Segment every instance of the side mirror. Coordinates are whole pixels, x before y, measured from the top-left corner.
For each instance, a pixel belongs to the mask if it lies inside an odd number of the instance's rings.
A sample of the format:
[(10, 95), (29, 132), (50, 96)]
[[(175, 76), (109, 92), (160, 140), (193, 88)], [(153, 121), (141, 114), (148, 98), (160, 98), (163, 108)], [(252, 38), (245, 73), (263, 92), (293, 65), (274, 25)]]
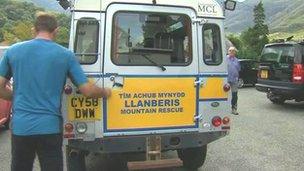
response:
[(236, 6), (236, 4), (237, 2), (233, 0), (226, 0), (225, 3), (225, 9), (227, 10), (234, 11)]

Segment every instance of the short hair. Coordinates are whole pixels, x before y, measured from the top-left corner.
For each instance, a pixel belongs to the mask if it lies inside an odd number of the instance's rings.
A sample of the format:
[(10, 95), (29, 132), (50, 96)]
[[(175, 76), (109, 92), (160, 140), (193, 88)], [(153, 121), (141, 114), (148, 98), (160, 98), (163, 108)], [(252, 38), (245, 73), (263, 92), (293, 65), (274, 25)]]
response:
[(237, 52), (239, 51), (234, 47), (233, 46), (229, 48), (228, 51), (232, 51)]
[(46, 31), (50, 33), (52, 33), (58, 27), (58, 23), (54, 15), (49, 14), (44, 12), (38, 12), (36, 15), (36, 19), (34, 25), (35, 30), (38, 32), (42, 31)]

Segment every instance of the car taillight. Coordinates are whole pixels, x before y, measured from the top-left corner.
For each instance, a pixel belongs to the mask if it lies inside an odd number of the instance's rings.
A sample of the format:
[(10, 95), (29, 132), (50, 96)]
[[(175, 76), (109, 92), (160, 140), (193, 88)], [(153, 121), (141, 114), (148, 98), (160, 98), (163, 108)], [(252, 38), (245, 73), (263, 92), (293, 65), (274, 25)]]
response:
[(65, 132), (71, 133), (72, 131), (73, 133), (74, 128), (73, 124), (69, 123), (66, 123), (64, 127), (65, 128)]
[(70, 95), (71, 94), (73, 90), (71, 86), (70, 85), (66, 85), (65, 87), (64, 85), (64, 90), (65, 94)]
[(228, 125), (230, 121), (230, 118), (228, 117), (224, 117), (222, 121), (224, 125)]
[(223, 88), (224, 91), (227, 92), (229, 91), (231, 87), (230, 86), (229, 84), (225, 84)]
[(217, 116), (213, 118), (212, 121), (213, 126), (218, 127), (222, 124), (222, 119), (218, 116)]
[(293, 74), (292, 81), (295, 83), (304, 83), (304, 68), (303, 64), (294, 64), (293, 69)]

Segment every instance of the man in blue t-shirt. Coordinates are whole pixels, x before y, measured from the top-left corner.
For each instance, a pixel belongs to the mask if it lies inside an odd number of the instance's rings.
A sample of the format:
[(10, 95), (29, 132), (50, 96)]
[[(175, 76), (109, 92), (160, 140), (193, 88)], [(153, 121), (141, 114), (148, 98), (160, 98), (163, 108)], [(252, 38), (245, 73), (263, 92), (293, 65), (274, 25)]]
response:
[[(60, 108), (62, 91), (67, 77), (71, 78), (82, 94), (86, 96), (95, 98), (102, 97), (108, 97), (111, 93), (110, 89), (100, 88), (88, 82), (88, 81), (73, 53), (67, 49), (51, 41), (55, 38), (58, 28), (57, 22), (54, 16), (45, 13), (41, 13), (37, 15), (34, 27), (36, 38), (31, 40), (15, 44), (7, 50), (0, 63), (0, 97), (7, 100), (13, 100), (12, 137), (12, 158), (11, 171), (28, 171), (32, 170), (34, 159), (37, 153), (40, 162), (41, 170), (59, 171), (63, 169), (62, 145), (61, 124), (62, 118)], [(7, 89), (5, 85), (9, 80), (13, 76), (13, 90)]]

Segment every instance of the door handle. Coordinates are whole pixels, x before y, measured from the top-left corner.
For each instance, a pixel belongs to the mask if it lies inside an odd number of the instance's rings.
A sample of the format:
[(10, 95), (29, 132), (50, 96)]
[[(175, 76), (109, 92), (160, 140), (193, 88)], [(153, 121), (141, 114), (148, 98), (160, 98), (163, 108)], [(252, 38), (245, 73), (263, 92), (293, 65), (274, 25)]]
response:
[(123, 88), (123, 81), (124, 83), (123, 78), (124, 77), (118, 76), (118, 73), (107, 73), (110, 75), (109, 79), (112, 83), (113, 82), (112, 88), (116, 87), (119, 88)]

